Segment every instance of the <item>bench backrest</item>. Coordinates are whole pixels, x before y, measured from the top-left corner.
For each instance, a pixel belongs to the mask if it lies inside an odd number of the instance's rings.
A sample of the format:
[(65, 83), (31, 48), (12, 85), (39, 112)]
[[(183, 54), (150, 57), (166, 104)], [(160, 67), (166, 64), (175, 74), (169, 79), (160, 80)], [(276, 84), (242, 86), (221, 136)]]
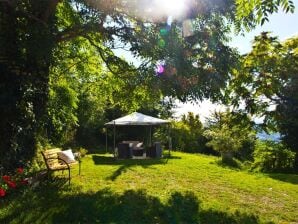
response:
[(54, 148), (52, 149), (46, 150), (42, 152), (42, 154), (44, 158), (47, 168), (49, 169), (53, 167), (54, 167), (59, 164), (58, 157), (58, 152), (62, 151), (61, 150), (60, 148)]

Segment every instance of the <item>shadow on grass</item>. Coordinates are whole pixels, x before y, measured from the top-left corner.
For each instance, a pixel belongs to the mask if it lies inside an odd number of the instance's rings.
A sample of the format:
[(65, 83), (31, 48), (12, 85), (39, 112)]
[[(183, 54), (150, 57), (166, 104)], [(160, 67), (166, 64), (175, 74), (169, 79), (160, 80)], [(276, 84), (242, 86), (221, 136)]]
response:
[(113, 192), (109, 189), (104, 189), (98, 192), (80, 193), (79, 189), (72, 188), (67, 190), (53, 185), (41, 186), (37, 189), (17, 197), (9, 203), (7, 202), (5, 209), (0, 210), (1, 218), (0, 223), (101, 223), (149, 223), (174, 223), (189, 223), (193, 224), (198, 223), (258, 223), (259, 219), (256, 215), (237, 212), (232, 214), (214, 210), (202, 210), (200, 206), (200, 200), (191, 192), (182, 193), (180, 192), (173, 192), (166, 203), (162, 203), (158, 197), (149, 195), (143, 190), (128, 190), (121, 194)]
[(117, 178), (118, 177), (130, 167), (128, 166), (123, 165), (121, 166), (117, 169), (117, 170), (113, 172), (111, 176), (107, 177), (106, 180), (110, 180), (115, 181)]
[(124, 165), (129, 164), (136, 165), (140, 165), (144, 166), (158, 164), (164, 164), (168, 162), (168, 160), (177, 159), (181, 159), (181, 157), (173, 156), (166, 156), (162, 158), (158, 159), (157, 158), (141, 159), (117, 159), (113, 157), (97, 155), (92, 155), (92, 158), (94, 162), (94, 164), (99, 165)]
[(131, 165), (144, 165), (144, 166), (148, 165), (161, 164), (165, 163), (165, 159), (118, 159), (111, 157), (102, 156), (98, 155), (92, 155), (92, 158), (94, 162), (94, 164), (99, 165)]
[(119, 176), (128, 169), (135, 166), (140, 166), (144, 168), (146, 168), (152, 165), (161, 164), (166, 164), (171, 159), (182, 159), (179, 157), (171, 157), (173, 156), (166, 157), (159, 159), (116, 159), (112, 157), (103, 156), (97, 155), (93, 155), (92, 158), (95, 164), (98, 165), (116, 165), (120, 166), (117, 170), (113, 172), (111, 176), (106, 179), (114, 181), (115, 180), (116, 180), (118, 176)]
[(287, 174), (275, 173), (277, 174), (271, 173), (273, 174), (268, 174), (268, 175), (270, 178), (278, 180), (284, 182), (291, 183), (297, 185), (298, 185), (298, 174)]
[(230, 159), (224, 159), (226, 160), (219, 159), (216, 161), (211, 163), (214, 163), (224, 168), (227, 168), (235, 170), (241, 170), (242, 168), (241, 163), (235, 159), (234, 158)]

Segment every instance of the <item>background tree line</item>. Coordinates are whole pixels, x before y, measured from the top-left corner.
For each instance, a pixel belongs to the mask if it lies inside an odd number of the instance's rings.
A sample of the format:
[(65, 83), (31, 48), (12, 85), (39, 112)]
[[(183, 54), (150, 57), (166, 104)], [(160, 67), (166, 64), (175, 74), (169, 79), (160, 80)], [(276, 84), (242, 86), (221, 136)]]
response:
[[(244, 1), (200, 1), (203, 7), (193, 0), (189, 6), (189, 13), (182, 19), (175, 19), (169, 26), (164, 19), (165, 15), (161, 15), (157, 18), (151, 18), (144, 9), (136, 6), (141, 3), (147, 5), (148, 1), (97, 1), (65, 0), (45, 1), (17, 0), (0, 2), (0, 67), (1, 73), (0, 102), (0, 135), (1, 169), (11, 169), (19, 163), (24, 163), (33, 159), (41, 148), (48, 143), (60, 146), (73, 144), (90, 146), (100, 144), (95, 136), (102, 131), (103, 123), (126, 113), (137, 110), (146, 111), (153, 115), (169, 116), (172, 102), (163, 100), (167, 97), (184, 101), (210, 99), (214, 102), (230, 103), (235, 106), (243, 99), (246, 103), (246, 112), (250, 114), (265, 114), (268, 121), (277, 121), (284, 111), (295, 114), (293, 104), (295, 84), (293, 78), (297, 70), (294, 63), (289, 63), (298, 54), (293, 54), (296, 50), (295, 40), (281, 49), (284, 54), (273, 57), (280, 57), (280, 61), (290, 74), (280, 80), (274, 76), (285, 74), (277, 69), (272, 77), (262, 79), (263, 71), (257, 71), (257, 79), (254, 87), (259, 87), (261, 94), (248, 94), (246, 89), (251, 90), (250, 76), (255, 77), (250, 68), (259, 67), (256, 63), (260, 60), (260, 65), (267, 58), (257, 57), (254, 53), (243, 58), (233, 49), (228, 46), (228, 36), (234, 24), (239, 32), (251, 29), (257, 24), (266, 22), (268, 14), (278, 11), (279, 6), (285, 11), (294, 11), (294, 6), (290, 0), (258, 2), (248, 4)], [(277, 93), (282, 93), (282, 97), (278, 96), (278, 106), (275, 115), (266, 110), (266, 105), (255, 103), (261, 95), (271, 94), (271, 101)], [(176, 124), (178, 131), (190, 128), (195, 131), (189, 138), (201, 133), (201, 127), (196, 117), (184, 117), (181, 124)], [(285, 141), (292, 148), (296, 147), (292, 137), (288, 133), (294, 133), (296, 126), (292, 127), (293, 122), (283, 123), (280, 117), (277, 127), (281, 130)], [(137, 67), (116, 56), (113, 50), (119, 48), (125, 48), (141, 60), (141, 65)], [(183, 19), (190, 19), (193, 27), (192, 35), (188, 38), (182, 35), (182, 23)], [(154, 75), (156, 66), (161, 60), (164, 65), (164, 73), (159, 76)], [(272, 92), (266, 92), (265, 83), (269, 79), (273, 85)], [(193, 152), (200, 144), (190, 140), (191, 144), (188, 148)], [(228, 95), (223, 91), (231, 87)], [(263, 46), (258, 51), (266, 51)], [(267, 126), (275, 122), (266, 122)], [(177, 139), (183, 140), (178, 134)], [(271, 47), (275, 45), (269, 41)], [(216, 149), (215, 143), (211, 146)]]

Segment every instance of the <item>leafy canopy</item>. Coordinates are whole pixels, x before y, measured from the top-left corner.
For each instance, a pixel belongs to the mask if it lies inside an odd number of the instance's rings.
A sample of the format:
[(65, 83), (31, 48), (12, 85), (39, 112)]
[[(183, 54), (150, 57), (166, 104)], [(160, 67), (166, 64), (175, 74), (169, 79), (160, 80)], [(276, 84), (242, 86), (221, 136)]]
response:
[[(258, 7), (266, 7), (261, 12), (264, 17), (273, 12), (267, 2), (271, 2), (273, 6), (283, 6), (284, 10), (293, 9), (291, 1), (251, 1), (247, 11), (241, 13), (242, 6), (246, 5), (245, 1), (237, 1), (227, 0), (223, 1), (213, 0), (190, 1), (186, 10), (181, 18), (174, 18), (171, 24), (167, 24), (167, 18), (161, 9), (161, 14), (152, 17), (153, 13), (149, 12), (147, 6), (151, 1), (144, 0), (140, 1), (108, 0), (97, 1), (87, 0), (48, 0), (42, 1), (28, 0), (0, 1), (0, 60), (1, 76), (0, 95), (1, 104), (0, 116), (6, 119), (0, 122), (0, 149), (6, 159), (0, 162), (6, 167), (15, 165), (16, 161), (27, 160), (33, 157), (36, 150), (37, 142), (44, 138), (48, 118), (48, 101), (50, 97), (50, 89), (53, 85), (50, 79), (50, 75), (56, 65), (57, 59), (55, 53), (62, 46), (74, 41), (69, 51), (77, 57), (76, 51), (81, 51), (81, 38), (96, 49), (97, 55), (104, 64), (105, 69), (111, 73), (118, 76), (125, 83), (130, 83), (132, 89), (137, 86), (145, 87), (154, 92), (160, 93), (164, 96), (178, 97), (182, 100), (210, 98), (215, 101), (222, 99), (222, 91), (226, 86), (230, 71), (237, 61), (238, 57), (237, 53), (227, 46), (227, 35), (230, 30), (230, 23), (236, 23), (251, 27), (258, 23), (259, 19), (250, 20), (251, 12)], [(131, 51), (133, 55), (141, 58), (142, 62), (138, 68), (115, 55), (113, 49), (122, 48)], [(183, 20), (189, 20), (188, 24), (192, 27), (190, 36), (182, 36)], [(160, 76), (154, 76), (156, 65), (161, 62), (164, 66), (164, 73)], [(146, 99), (145, 93), (138, 90), (136, 95)], [(82, 61), (87, 57), (83, 54)]]

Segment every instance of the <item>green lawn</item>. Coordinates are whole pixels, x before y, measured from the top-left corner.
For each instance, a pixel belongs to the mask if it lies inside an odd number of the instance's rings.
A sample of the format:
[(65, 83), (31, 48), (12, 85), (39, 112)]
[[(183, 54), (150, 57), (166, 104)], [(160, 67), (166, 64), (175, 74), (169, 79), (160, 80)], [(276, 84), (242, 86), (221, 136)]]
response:
[(7, 223), (298, 223), (298, 175), (290, 175), (278, 174), (272, 175), (256, 174), (220, 166), (215, 157), (174, 152), (171, 158), (156, 160), (115, 160), (107, 155), (99, 154), (86, 155), (82, 163), (82, 172), (79, 177), (77, 167), (72, 170), (72, 182), (69, 188), (67, 184), (61, 185), (61, 181), (57, 180), (53, 183), (44, 182), (34, 190), (30, 190), (21, 195), (12, 195), (0, 203), (0, 223)]

